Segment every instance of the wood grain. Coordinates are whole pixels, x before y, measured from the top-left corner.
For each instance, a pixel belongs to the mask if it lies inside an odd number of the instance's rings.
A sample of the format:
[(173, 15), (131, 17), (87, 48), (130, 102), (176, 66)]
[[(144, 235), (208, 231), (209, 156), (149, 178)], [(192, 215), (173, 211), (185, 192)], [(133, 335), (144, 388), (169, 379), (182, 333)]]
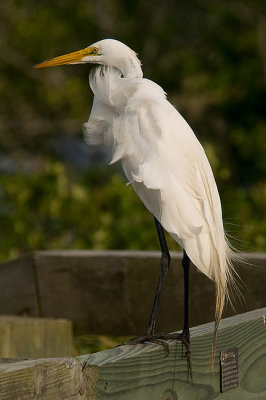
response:
[[(87, 379), (90, 380), (90, 370), (91, 366), (98, 366), (99, 370), (96, 387), (97, 399), (142, 400), (152, 399), (175, 400), (187, 399), (191, 400), (210, 399), (258, 400), (266, 398), (266, 339), (265, 320), (266, 308), (254, 313), (249, 313), (224, 320), (220, 329), (214, 371), (210, 369), (210, 361), (213, 332), (213, 324), (208, 324), (191, 329), (192, 348), (193, 382), (189, 379), (186, 360), (182, 356), (182, 345), (178, 343), (170, 343), (170, 355), (166, 358), (163, 349), (157, 345), (149, 345), (127, 346), (90, 355), (87, 361), (89, 369), (85, 368)], [(237, 346), (239, 353), (239, 388), (220, 394), (220, 362), (219, 357), (220, 351), (229, 349)], [(84, 355), (80, 360), (85, 360)]]
[[(186, 359), (183, 356), (183, 349), (180, 343), (170, 342), (170, 354), (166, 357), (162, 347), (154, 344), (148, 344), (133, 346), (127, 345), (94, 354), (81, 356), (76, 358), (56, 358), (11, 362), (4, 360), (0, 364), (0, 400), (27, 400), (31, 399), (42, 400), (79, 400), (107, 400), (210, 400), (214, 399), (229, 400), (266, 400), (266, 333), (265, 322), (266, 308), (259, 310), (229, 318), (222, 321), (218, 340), (214, 371), (210, 369), (210, 360), (213, 331), (213, 324), (209, 323), (191, 329), (193, 373), (193, 382), (189, 377)], [(239, 354), (239, 387), (220, 394), (220, 372), (219, 351), (237, 347)]]
[(3, 400), (38, 400), (55, 400), (68, 399), (75, 400), (86, 399), (85, 390), (83, 386), (80, 363), (74, 359), (52, 358), (54, 359), (42, 359), (0, 364), (0, 399)]

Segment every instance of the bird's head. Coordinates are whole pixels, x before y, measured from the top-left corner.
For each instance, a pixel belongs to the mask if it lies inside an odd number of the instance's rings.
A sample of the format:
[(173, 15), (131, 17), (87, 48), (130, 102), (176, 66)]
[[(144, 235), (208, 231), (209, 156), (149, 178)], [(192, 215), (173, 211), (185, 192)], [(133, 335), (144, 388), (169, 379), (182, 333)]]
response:
[(68, 64), (81, 64), (85, 63), (98, 64), (115, 67), (121, 71), (125, 78), (141, 78), (142, 76), (141, 64), (137, 57), (136, 53), (127, 46), (121, 42), (113, 39), (104, 39), (93, 44), (83, 49), (47, 60), (34, 66), (34, 68), (43, 68), (63, 65)]

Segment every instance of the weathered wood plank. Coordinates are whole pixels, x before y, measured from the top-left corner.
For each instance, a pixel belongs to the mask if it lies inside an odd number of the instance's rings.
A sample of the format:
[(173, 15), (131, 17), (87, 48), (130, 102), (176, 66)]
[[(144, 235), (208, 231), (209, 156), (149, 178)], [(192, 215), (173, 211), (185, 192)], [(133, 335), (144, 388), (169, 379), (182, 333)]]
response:
[(62, 357), (72, 356), (73, 352), (73, 345), (72, 322), (64, 319), (39, 318), (27, 317), (4, 316), (0, 316), (0, 357), (11, 358), (9, 357), (22, 358)]
[[(238, 316), (223, 321), (220, 330), (214, 369), (213, 374), (210, 370), (210, 361), (213, 332), (213, 324), (208, 324), (191, 329), (193, 374), (193, 382), (189, 379), (186, 360), (182, 356), (182, 344), (171, 342), (169, 356), (165, 357), (164, 352), (160, 346), (152, 345), (125, 346), (95, 354), (79, 357), (81, 361), (87, 360), (87, 366), (84, 372), (89, 383), (92, 373), (95, 384), (90, 399), (105, 400), (105, 399), (134, 400), (162, 399), (166, 400), (187, 399), (191, 400), (210, 399), (258, 400), (266, 398), (266, 349), (265, 308), (253, 314)], [(229, 349), (237, 346), (239, 354), (239, 388), (220, 394), (220, 362), (219, 357), (220, 351)]]
[(25, 256), (0, 265), (0, 314), (11, 315), (27, 315), (38, 316), (38, 303), (34, 272), (34, 262), (32, 254), (29, 254)]
[[(95, 400), (152, 400), (156, 399), (165, 400), (210, 400), (214, 399), (229, 400), (266, 400), (266, 331), (265, 322), (266, 308), (223, 320), (220, 329), (214, 369), (212, 373), (209, 365), (213, 332), (213, 323), (191, 328), (193, 373), (193, 383), (189, 378), (186, 360), (182, 356), (182, 344), (170, 342), (170, 353), (167, 358), (161, 346), (150, 344), (134, 346), (125, 346), (89, 355), (81, 356), (75, 359), (47, 359), (24, 361), (12, 363), (3, 362), (0, 366), (0, 400), (24, 400), (28, 399), (49, 400), (63, 399), (68, 400), (84, 399)], [(220, 377), (219, 354), (220, 350), (227, 350), (237, 346), (239, 354), (239, 387), (220, 394)], [(81, 367), (86, 360), (86, 366), (83, 371)]]
[[(48, 252), (38, 252), (34, 255), (40, 290), (40, 300), (44, 316), (51, 316), (69, 318), (74, 322), (77, 333), (81, 332), (100, 333), (112, 335), (135, 335), (142, 334), (146, 328), (157, 284), (160, 268), (160, 252), (108, 251), (52, 251)], [(172, 263), (161, 300), (156, 329), (170, 332), (182, 328), (183, 314), (183, 271), (181, 263), (182, 253), (172, 252)], [(251, 258), (251, 262), (262, 267), (256, 267), (249, 265), (236, 266), (245, 288), (245, 303), (235, 304), (238, 313), (256, 309), (265, 306), (265, 299), (264, 284), (266, 287), (266, 255), (252, 255), (242, 255)], [(192, 265), (190, 283), (190, 309), (191, 325), (196, 326), (203, 323), (212, 321), (215, 310), (215, 289), (213, 284), (207, 277), (200, 273)], [(229, 303), (225, 316), (236, 315)], [(265, 267), (261, 266), (264, 258)], [(112, 317), (119, 314), (119, 318)]]
[[(145, 331), (155, 291), (160, 268), (160, 252), (112, 251), (65, 251), (45, 251), (35, 252), (28, 256), (0, 266), (0, 314), (21, 314), (36, 315), (38, 307), (44, 317), (66, 318), (72, 320), (77, 334), (90, 333), (117, 335), (136, 335), (141, 334)], [(172, 263), (167, 280), (160, 307), (157, 324), (157, 330), (173, 331), (181, 328), (183, 317), (183, 274), (181, 264), (181, 253), (172, 252)], [(266, 268), (266, 254), (241, 254), (250, 259), (254, 265), (235, 266), (244, 283), (245, 302), (234, 304), (238, 313), (259, 308), (265, 306)], [(191, 324), (195, 326), (201, 323), (212, 321), (214, 314), (214, 301), (215, 295), (213, 283), (192, 266), (191, 271), (190, 303), (191, 307)], [(229, 304), (225, 316), (235, 315)], [(119, 314), (119, 318), (112, 317)]]
[(52, 359), (44, 359), (23, 361), (11, 363), (6, 363), (0, 364), (0, 400), (28, 400), (32, 399), (45, 400), (56, 400), (67, 399), (75, 400), (86, 399), (85, 392), (83, 387), (84, 383), (82, 379), (81, 366), (79, 362), (73, 358), (59, 359), (54, 358)]

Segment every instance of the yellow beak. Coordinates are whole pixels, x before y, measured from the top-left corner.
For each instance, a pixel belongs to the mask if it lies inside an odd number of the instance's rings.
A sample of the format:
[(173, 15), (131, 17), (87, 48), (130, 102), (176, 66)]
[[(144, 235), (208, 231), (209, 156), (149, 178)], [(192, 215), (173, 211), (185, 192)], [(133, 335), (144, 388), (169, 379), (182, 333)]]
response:
[(93, 51), (94, 47), (87, 47), (87, 48), (77, 51), (60, 56), (47, 60), (34, 66), (34, 68), (43, 68), (56, 66), (61, 65), (77, 63), (80, 63), (84, 57), (89, 56), (95, 55), (95, 52)]

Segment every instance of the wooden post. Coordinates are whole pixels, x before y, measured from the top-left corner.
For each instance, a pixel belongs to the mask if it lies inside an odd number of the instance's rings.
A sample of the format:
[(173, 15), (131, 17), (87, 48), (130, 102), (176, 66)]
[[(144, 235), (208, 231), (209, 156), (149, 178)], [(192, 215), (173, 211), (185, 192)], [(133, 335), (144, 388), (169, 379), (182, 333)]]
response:
[(86, 399), (82, 385), (83, 385), (81, 370), (81, 365), (79, 361), (72, 358), (46, 358), (48, 359), (28, 360), (7, 363), (4, 359), (0, 365), (0, 400), (48, 400), (69, 399), (73, 400), (80, 399)]
[(0, 316), (0, 357), (9, 358), (31, 358), (54, 357), (68, 357), (73, 355), (73, 345), (72, 322), (65, 319), (39, 318), (10, 316)]
[[(191, 329), (193, 382), (189, 377), (186, 359), (183, 354), (183, 348), (181, 343), (170, 342), (170, 354), (166, 357), (163, 349), (160, 345), (148, 344), (133, 346), (128, 345), (89, 355), (85, 355), (75, 358), (34, 360), (0, 364), (0, 400), (30, 399), (49, 400), (65, 399), (114, 400), (198, 400), (202, 399), (209, 400), (213, 399), (230, 400), (266, 400), (266, 331), (265, 322), (266, 308), (224, 319), (221, 323), (218, 339), (214, 370), (211, 371), (210, 363), (211, 349), (213, 334), (213, 323), (208, 323)], [(230, 380), (232, 376), (238, 386), (232, 389), (227, 385), (228, 390), (221, 394), (220, 352), (231, 355), (228, 351), (234, 348), (238, 356), (238, 370), (228, 362), (225, 376)]]

